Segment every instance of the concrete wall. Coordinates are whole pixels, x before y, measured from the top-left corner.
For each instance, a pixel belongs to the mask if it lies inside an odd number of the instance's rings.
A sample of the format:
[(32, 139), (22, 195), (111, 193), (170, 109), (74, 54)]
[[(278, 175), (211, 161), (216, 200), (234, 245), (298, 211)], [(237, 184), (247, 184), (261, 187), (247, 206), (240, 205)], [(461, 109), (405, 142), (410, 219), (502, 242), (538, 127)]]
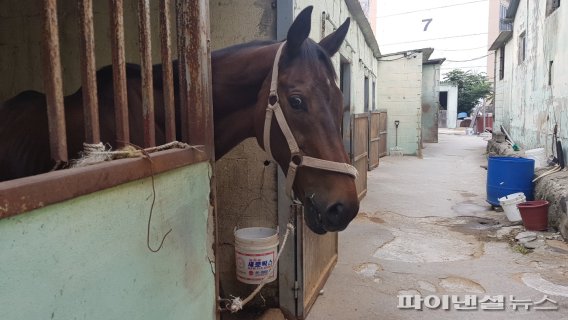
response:
[(212, 217), (209, 210), (209, 163), (200, 163), (155, 176), (156, 197), (150, 237), (151, 245), (156, 249), (166, 231), (172, 229), (159, 253), (151, 253), (146, 246), (146, 232), (152, 197), (152, 178), (139, 180), (6, 219), (0, 220), (0, 298), (0, 318), (5, 320), (28, 319), (189, 319), (215, 319), (215, 280), (208, 257), (212, 259), (207, 221)]
[[(251, 138), (240, 144), (216, 163), (218, 231), (219, 244), (217, 256), (217, 270), (220, 276), (221, 287), (223, 298), (232, 295), (245, 297), (254, 290), (254, 286), (240, 283), (236, 280), (235, 271), (234, 239), (233, 230), (236, 226), (240, 228), (258, 226), (275, 228), (278, 224), (276, 165), (272, 163), (267, 166), (263, 164), (269, 158), (259, 146), (255, 138)], [(247, 0), (226, 0), (210, 2), (211, 46), (213, 50), (240, 43), (256, 40), (276, 39), (276, 8), (273, 8), (270, 1)], [(251, 304), (259, 306), (265, 304), (269, 307), (278, 307), (278, 281), (265, 285), (261, 293), (267, 302), (263, 302), (259, 295)]]
[(447, 92), (447, 115), (446, 122), (447, 128), (456, 128), (457, 124), (457, 112), (458, 90), (457, 85), (445, 83), (441, 83), (440, 86), (440, 92)]
[(394, 121), (399, 119), (400, 123), (398, 130), (398, 146), (402, 148), (404, 153), (410, 155), (420, 155), (421, 119), (422, 63), (422, 52), (418, 52), (407, 57), (402, 54), (396, 54), (382, 57), (379, 61), (378, 66), (378, 74), (380, 75), (378, 79), (377, 99), (379, 108), (387, 109), (388, 115), (388, 141), (387, 148), (389, 149), (395, 146), (395, 128)]
[[(566, 61), (566, 52), (568, 52), (568, 9), (566, 5), (562, 5), (551, 14), (546, 16), (546, 1), (533, 1), (521, 0), (513, 24), (513, 36), (506, 45), (505, 79), (497, 80), (496, 109), (497, 125), (502, 124), (509, 132), (516, 143), (526, 148), (545, 147), (550, 155), (553, 127), (558, 124), (559, 135), (564, 145), (568, 145), (568, 71), (568, 61)], [(519, 37), (524, 31), (526, 35), (526, 60), (519, 62)], [(550, 86), (548, 82), (550, 60), (553, 64)]]
[[(42, 6), (34, 1), (2, 1), (0, 5), (0, 75), (0, 102), (4, 101), (24, 90), (34, 90), (43, 92), (41, 45), (42, 30), (41, 11)], [(64, 95), (68, 95), (76, 91), (81, 85), (79, 32), (77, 12), (77, 2), (72, 0), (58, 1), (58, 16), (60, 29), (61, 59), (63, 74)], [(112, 64), (108, 7), (109, 1), (93, 1), (97, 68)], [(126, 61), (139, 64), (137, 0), (124, 0), (125, 41)], [(159, 1), (151, 1), (151, 31), (153, 48), (152, 52), (154, 63), (160, 63), (159, 30)], [(171, 42), (175, 53), (175, 31)], [(175, 19), (172, 17), (172, 30), (175, 30)], [(174, 3), (172, 0), (172, 14)]]
[(440, 64), (424, 64), (422, 70), (422, 90), (421, 101), (422, 113), (421, 117), (422, 137), (422, 142), (433, 143), (438, 142), (438, 114), (440, 105), (439, 101), (440, 73)]

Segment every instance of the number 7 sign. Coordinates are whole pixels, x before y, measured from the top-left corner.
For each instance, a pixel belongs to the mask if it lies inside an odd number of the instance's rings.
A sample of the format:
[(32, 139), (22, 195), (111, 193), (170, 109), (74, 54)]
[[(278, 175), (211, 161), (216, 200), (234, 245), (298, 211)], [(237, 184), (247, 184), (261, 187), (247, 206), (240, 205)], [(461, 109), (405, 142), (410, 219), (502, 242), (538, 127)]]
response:
[(432, 21), (434, 19), (430, 18), (428, 19), (423, 19), (422, 22), (426, 22), (425, 23), (423, 31), (427, 31), (429, 25)]

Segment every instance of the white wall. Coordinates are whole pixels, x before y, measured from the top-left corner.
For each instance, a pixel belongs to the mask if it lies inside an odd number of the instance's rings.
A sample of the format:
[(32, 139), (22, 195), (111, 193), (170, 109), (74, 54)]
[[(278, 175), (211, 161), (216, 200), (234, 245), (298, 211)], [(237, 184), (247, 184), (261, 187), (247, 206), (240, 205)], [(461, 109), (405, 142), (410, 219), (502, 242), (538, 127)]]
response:
[(439, 99), (440, 71), (440, 63), (431, 64), (423, 64), (422, 69), (422, 88), (421, 103), (422, 113), (421, 117), (422, 135), (422, 142), (427, 143), (438, 143), (438, 116), (440, 104)]
[[(568, 143), (568, 71), (568, 63), (565, 56), (568, 51), (568, 6), (564, 3), (550, 15), (546, 16), (546, 1), (533, 1), (521, 0), (516, 15), (513, 25), (513, 34), (511, 40), (505, 45), (505, 75), (503, 80), (496, 79), (496, 115), (497, 125), (502, 124), (509, 132), (516, 143), (526, 148), (546, 147), (549, 154), (552, 139), (551, 135), (554, 125), (558, 124), (559, 136), (565, 145)], [(519, 48), (519, 37), (522, 32), (526, 32), (526, 60), (518, 62)], [(553, 61), (552, 85), (548, 85), (549, 61)]]
[[(351, 17), (351, 24), (346, 39), (340, 49), (339, 53), (332, 58), (335, 68), (339, 75), (340, 61), (339, 54), (343, 55), (350, 62), (351, 68), (351, 113), (354, 114), (364, 112), (364, 77), (369, 76), (369, 98), (372, 102), (372, 85), (373, 81), (377, 82), (377, 60), (373, 55), (372, 50), (365, 40), (363, 33), (350, 13), (347, 6), (343, 0), (322, 1), (304, 0), (296, 0), (294, 8), (294, 17), (306, 7), (310, 5), (314, 6), (312, 17), (312, 28), (310, 36), (314, 41), (318, 41), (331, 33), (344, 22), (347, 17)], [(326, 20), (324, 34), (322, 34), (322, 16), (323, 12), (329, 14), (329, 18), (332, 22)]]
[(440, 84), (440, 92), (447, 92), (447, 121), (446, 119), (447, 128), (457, 128), (457, 112), (458, 90), (457, 85), (449, 84)]
[(398, 146), (402, 148), (405, 154), (416, 155), (420, 155), (421, 117), (422, 66), (422, 53), (418, 52), (406, 58), (401, 54), (396, 54), (382, 57), (379, 61), (378, 66), (378, 74), (380, 75), (378, 79), (377, 99), (379, 108), (387, 109), (388, 115), (388, 141), (387, 148), (389, 149), (395, 146), (395, 128), (394, 121), (399, 119), (400, 123), (398, 130)]

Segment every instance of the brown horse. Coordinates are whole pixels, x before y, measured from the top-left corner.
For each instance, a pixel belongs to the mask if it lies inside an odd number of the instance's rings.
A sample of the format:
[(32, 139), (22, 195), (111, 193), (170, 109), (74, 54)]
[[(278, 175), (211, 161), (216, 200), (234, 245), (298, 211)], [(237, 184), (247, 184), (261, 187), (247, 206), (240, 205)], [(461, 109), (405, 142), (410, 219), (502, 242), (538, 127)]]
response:
[[(336, 83), (336, 75), (330, 58), (338, 51), (349, 27), (349, 19), (335, 31), (318, 43), (308, 38), (310, 31), (312, 6), (301, 12), (290, 27), (285, 44), (281, 42), (253, 42), (234, 46), (211, 53), (212, 68), (215, 152), (218, 159), (246, 138), (256, 137), (260, 146), (271, 146), (271, 155), (285, 172), (302, 157), (325, 161), (336, 165), (348, 163), (349, 159), (343, 147), (340, 126), (342, 122), (342, 95)], [(0, 181), (46, 172), (53, 166), (49, 150), (45, 95), (29, 90), (7, 101), (0, 109)], [(298, 166), (296, 177), (292, 180), (294, 193), (306, 207), (306, 223), (315, 233), (343, 230), (357, 214), (359, 205), (354, 178), (348, 174), (311, 166)], [(101, 68), (97, 74), (101, 141), (115, 141), (112, 75), (112, 66)], [(69, 155), (76, 156), (81, 149), (84, 138), (82, 95), (81, 90), (64, 98)], [(127, 65), (128, 101), (131, 142), (142, 146), (141, 91), (140, 69), (135, 65)], [(276, 65), (276, 84), (280, 108), (300, 151), (293, 153), (280, 123), (274, 118), (267, 128), (270, 141), (264, 142), (265, 120), (276, 53), (283, 44), (281, 56)], [(154, 91), (156, 115), (156, 143), (164, 143), (164, 114), (161, 72), (161, 65), (154, 67)], [(176, 100), (176, 112), (180, 102)]]

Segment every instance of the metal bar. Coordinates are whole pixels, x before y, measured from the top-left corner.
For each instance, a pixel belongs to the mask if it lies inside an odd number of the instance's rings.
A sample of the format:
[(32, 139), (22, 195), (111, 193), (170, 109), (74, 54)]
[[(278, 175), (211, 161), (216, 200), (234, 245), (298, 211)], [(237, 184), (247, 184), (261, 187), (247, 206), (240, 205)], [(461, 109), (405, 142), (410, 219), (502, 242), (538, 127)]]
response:
[(139, 47), (141, 59), (142, 100), (144, 128), (144, 146), (147, 147), (155, 146), (155, 128), (154, 105), (153, 89), (152, 68), (151, 41), (150, 18), (150, 9), (149, 0), (138, 0), (138, 11), (139, 41), (140, 45)]
[(51, 156), (57, 163), (68, 162), (66, 134), (64, 102), (63, 96), (60, 54), (58, 31), (57, 8), (57, 0), (43, 0), (43, 22), (44, 26), (43, 39), (44, 53), (43, 51), (44, 64), (43, 75), (46, 97), (48, 113), (48, 120)]
[(182, 141), (188, 143), (189, 141), (188, 116), (188, 110), (190, 106), (189, 93), (189, 83), (187, 77), (187, 75), (189, 48), (187, 44), (187, 30), (189, 27), (189, 5), (187, 1), (181, 0), (176, 0), (176, 21), (177, 39), (178, 61), (178, 71), (179, 91), (180, 107), (181, 137)]
[[(182, 100), (182, 135), (190, 144), (199, 145), (204, 145), (208, 155), (213, 156), (213, 122), (211, 96), (210, 60), (209, 31), (209, 9), (207, 0), (198, 0), (189, 2), (177, 0), (178, 12), (178, 44), (179, 63), (180, 73), (180, 89)], [(183, 128), (184, 124), (188, 128)]]
[(130, 141), (129, 130), (128, 109), (127, 90), (125, 58), (124, 37), (123, 4), (123, 0), (109, 0), (109, 5), (111, 12), (111, 21), (110, 23), (112, 52), (113, 72), (114, 104), (115, 109), (116, 135), (118, 146), (124, 146)]
[(79, 14), (79, 25), (81, 32), (80, 38), (81, 46), (82, 89), (83, 97), (84, 118), (85, 128), (85, 140), (89, 143), (96, 143), (100, 142), (100, 135), (98, 109), (97, 84), (96, 75), (95, 49), (92, 0), (78, 0)]
[(160, 26), (161, 48), (163, 88), (164, 101), (165, 117), (165, 129), (166, 141), (168, 142), (176, 140), (175, 115), (175, 104), (173, 78), (172, 61), (170, 17), (170, 0), (160, 0)]

